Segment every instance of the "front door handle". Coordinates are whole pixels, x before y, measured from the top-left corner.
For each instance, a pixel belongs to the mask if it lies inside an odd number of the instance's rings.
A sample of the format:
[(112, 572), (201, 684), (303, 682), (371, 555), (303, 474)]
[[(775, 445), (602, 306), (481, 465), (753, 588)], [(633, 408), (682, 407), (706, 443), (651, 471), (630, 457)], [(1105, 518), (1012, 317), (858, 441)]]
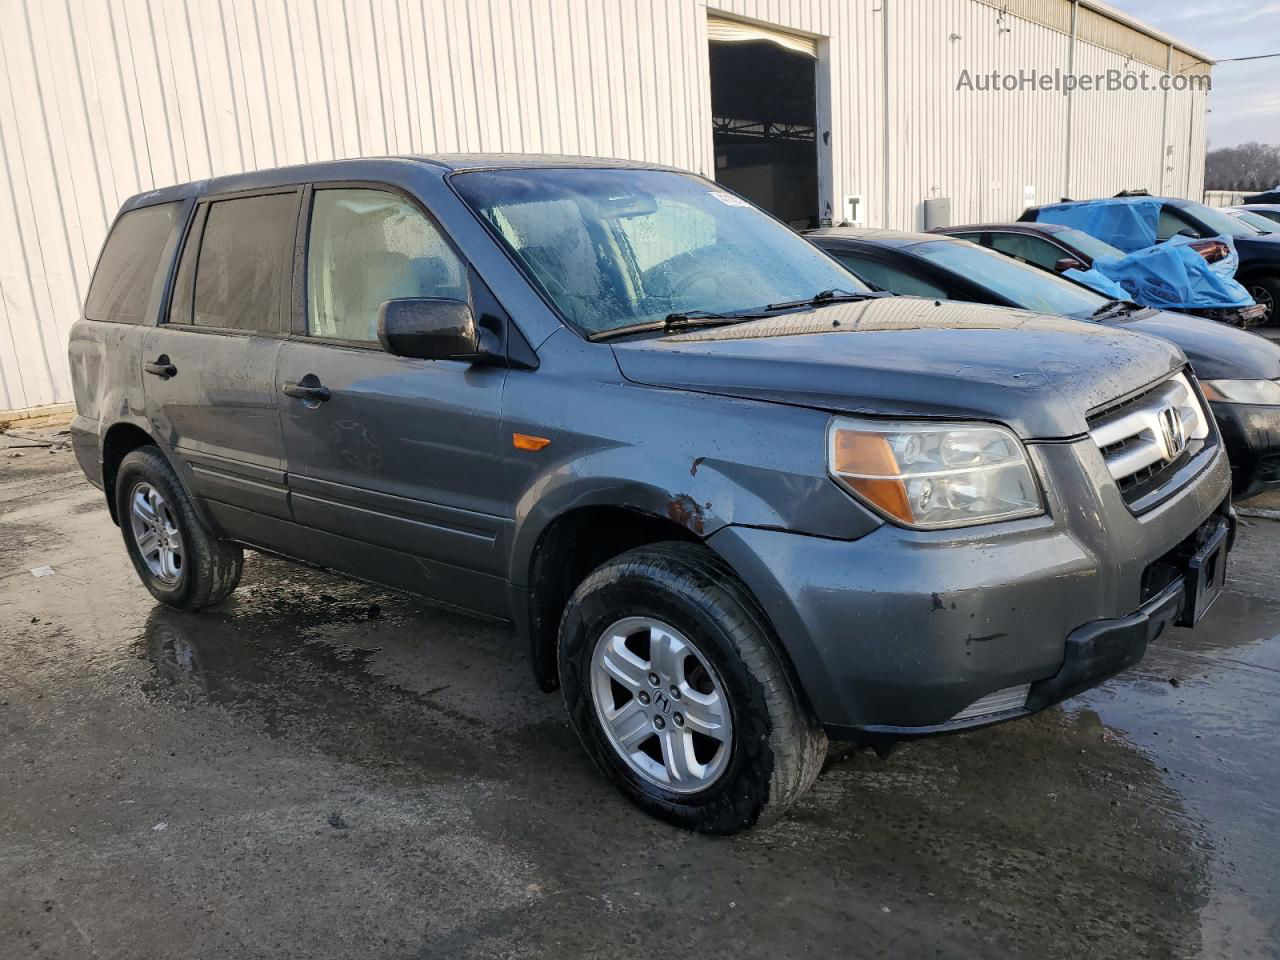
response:
[(283, 393), (287, 396), (294, 398), (317, 403), (326, 401), (330, 399), (330, 390), (320, 384), (318, 378), (308, 373), (300, 382), (286, 382), (283, 386)]
[(177, 367), (170, 362), (169, 358), (166, 354), (162, 354), (153, 362), (144, 363), (144, 369), (146, 373), (160, 377), (166, 380), (177, 375)]

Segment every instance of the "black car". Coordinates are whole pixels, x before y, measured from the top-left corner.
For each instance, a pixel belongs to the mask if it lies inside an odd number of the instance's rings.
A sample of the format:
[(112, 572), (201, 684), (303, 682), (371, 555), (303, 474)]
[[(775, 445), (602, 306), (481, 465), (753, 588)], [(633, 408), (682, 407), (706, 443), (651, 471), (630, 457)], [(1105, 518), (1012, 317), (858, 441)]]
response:
[(1238, 499), (1280, 485), (1280, 346), (1252, 333), (1196, 317), (1156, 310), (1107, 298), (1076, 283), (1033, 268), (962, 239), (896, 231), (834, 228), (811, 232), (806, 236), (870, 285), (895, 294), (994, 304), (1112, 324), (1170, 340), (1180, 347), (1192, 363), (1225, 440), (1232, 466), (1234, 494)]
[[(1240, 259), (1236, 278), (1265, 311), (1265, 323), (1276, 322), (1275, 306), (1280, 297), (1280, 236), (1265, 235), (1219, 209), (1185, 199), (1160, 197), (1161, 207), (1157, 231), (1157, 243), (1179, 236), (1207, 239), (1224, 235), (1232, 238)], [(1037, 222), (1040, 216), (1041, 207), (1027, 208), (1018, 220), (1025, 222)]]
[[(1096, 259), (1124, 257), (1125, 252), (1098, 238), (1077, 229), (1056, 224), (1036, 222), (982, 224), (935, 228), (930, 232), (952, 236), (978, 243), (1033, 266), (1059, 273), (1072, 269), (1088, 270)], [(1179, 311), (1242, 327), (1267, 322), (1266, 308), (1260, 302), (1244, 307), (1210, 308), (1187, 308)], [(1215, 240), (1201, 240), (1191, 244), (1210, 264), (1229, 254), (1226, 245)]]

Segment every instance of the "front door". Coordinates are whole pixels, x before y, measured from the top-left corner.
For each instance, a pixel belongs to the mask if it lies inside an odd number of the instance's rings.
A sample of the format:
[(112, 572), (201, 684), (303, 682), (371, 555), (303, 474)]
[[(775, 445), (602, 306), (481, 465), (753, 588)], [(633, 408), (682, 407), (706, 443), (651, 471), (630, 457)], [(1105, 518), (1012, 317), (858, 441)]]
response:
[(225, 533), (238, 539), (290, 553), (285, 465), (275, 375), (278, 354), (288, 330), (292, 261), (302, 188), (285, 188), (277, 191), (212, 199), (198, 205), (183, 249), (167, 321), (146, 332), (142, 354), (147, 415), (155, 435), (173, 454), (193, 494)]
[(387, 189), (344, 186), (314, 190), (306, 235), (305, 280), (298, 285), (301, 318), (295, 321), (295, 337), (283, 345), (277, 376), (293, 513), (297, 522), (311, 528), (311, 557), (323, 565), (473, 609), (504, 615), (507, 608), (503, 562), (511, 510), (503, 498), (499, 413), (506, 369), (455, 362), (398, 358), (381, 349), (375, 328), (379, 306), (388, 299), (411, 297), (470, 298), (467, 267), (414, 200)]

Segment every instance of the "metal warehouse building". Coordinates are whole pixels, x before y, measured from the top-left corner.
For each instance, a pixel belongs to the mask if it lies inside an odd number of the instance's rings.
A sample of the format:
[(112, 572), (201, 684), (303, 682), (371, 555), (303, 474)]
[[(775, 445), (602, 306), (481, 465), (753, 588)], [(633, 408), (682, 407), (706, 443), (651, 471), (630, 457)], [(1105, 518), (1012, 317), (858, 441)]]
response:
[[(1187, 78), (1208, 76), (1205, 56), (1095, 0), (721, 0), (479, 0), (0, 0), (3, 92), (0, 105), (0, 417), (71, 401), (65, 347), (103, 238), (122, 199), (151, 187), (256, 168), (359, 155), (473, 151), (542, 151), (635, 158), (672, 164), (716, 178), (796, 224), (827, 221), (919, 229), (929, 216), (959, 222), (1014, 217), (1030, 202), (1110, 194), (1130, 186), (1195, 198), (1202, 191), (1206, 92)], [(980, 89), (1013, 82), (1054, 85), (1054, 74), (1147, 78), (1146, 90)]]

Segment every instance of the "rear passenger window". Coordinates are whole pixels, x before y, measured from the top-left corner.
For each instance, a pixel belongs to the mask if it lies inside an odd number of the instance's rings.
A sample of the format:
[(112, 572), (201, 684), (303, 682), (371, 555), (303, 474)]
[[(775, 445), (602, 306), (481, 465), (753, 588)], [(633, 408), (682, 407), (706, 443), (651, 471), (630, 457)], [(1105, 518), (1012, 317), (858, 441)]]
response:
[(391, 192), (368, 189), (318, 189), (314, 195), (307, 260), (308, 332), (313, 336), (361, 342), (377, 341), (377, 314), (383, 301), (405, 298), (433, 298), (468, 299), (467, 270), (432, 222), (411, 202)]
[(294, 245), (296, 194), (286, 193), (218, 201), (209, 206), (196, 269), (193, 323), (202, 326), (271, 333), (287, 333), (288, 325), (284, 297), (288, 284)]
[(169, 265), (161, 261), (173, 231), (181, 203), (175, 202), (134, 209), (119, 218), (106, 241), (86, 298), (85, 315), (88, 319), (112, 322), (138, 324), (147, 320), (147, 309), (160, 269)]

